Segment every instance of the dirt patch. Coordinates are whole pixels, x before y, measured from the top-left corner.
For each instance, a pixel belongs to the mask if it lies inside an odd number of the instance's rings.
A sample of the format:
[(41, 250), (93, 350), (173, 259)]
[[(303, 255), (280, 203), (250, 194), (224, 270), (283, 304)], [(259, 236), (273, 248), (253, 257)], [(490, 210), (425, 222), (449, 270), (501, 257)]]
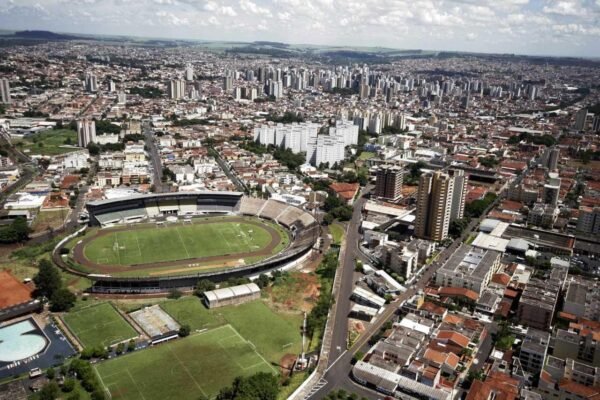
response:
[(284, 355), (280, 361), (279, 364), (281, 374), (284, 378), (290, 376), (296, 360), (297, 356), (298, 355), (287, 353), (289, 354)]
[(273, 307), (281, 311), (288, 312), (310, 312), (318, 299), (320, 291), (320, 286), (316, 275), (297, 271), (293, 271), (280, 278), (270, 287), (265, 291), (268, 293), (269, 299)]
[(32, 289), (28, 286), (21, 282), (8, 271), (0, 271), (0, 309), (10, 307), (29, 302), (31, 298)]

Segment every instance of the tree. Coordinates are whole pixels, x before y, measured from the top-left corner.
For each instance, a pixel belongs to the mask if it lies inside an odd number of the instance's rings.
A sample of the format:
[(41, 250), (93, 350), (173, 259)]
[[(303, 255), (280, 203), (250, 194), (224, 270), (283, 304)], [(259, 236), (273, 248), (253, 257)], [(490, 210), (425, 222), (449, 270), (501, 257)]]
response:
[(132, 340), (129, 340), (127, 347), (127, 351), (130, 352), (134, 351), (136, 346), (135, 340), (131, 339)]
[(74, 390), (75, 386), (75, 379), (71, 378), (66, 378), (63, 383), (62, 387), (62, 391), (66, 393), (72, 392)]
[(189, 325), (186, 324), (181, 326), (178, 333), (180, 337), (187, 337), (191, 333), (191, 329)]
[(257, 280), (256, 279), (256, 283), (261, 289), (267, 287), (269, 284), (269, 277), (265, 274), (260, 274)]
[(167, 297), (170, 299), (178, 299), (182, 297), (182, 293), (180, 290), (176, 289), (171, 289)]
[(76, 300), (76, 296), (69, 289), (65, 288), (59, 288), (52, 294), (50, 298), (51, 308), (52, 311), (57, 312), (67, 311), (74, 306)]
[(26, 241), (29, 237), (30, 229), (25, 218), (17, 217), (10, 225), (0, 228), (0, 243), (4, 243), (6, 244)]
[(201, 279), (203, 280), (199, 280), (196, 286), (194, 293), (195, 295), (200, 296), (206, 291), (210, 291), (215, 289), (216, 286), (215, 283), (207, 279)]
[(324, 225), (329, 225), (334, 222), (334, 218), (331, 214), (327, 213), (328, 214), (325, 214), (322, 221)]
[(46, 374), (47, 378), (51, 380), (55, 378), (56, 374), (56, 370), (55, 372), (54, 368), (49, 368), (46, 372)]
[(90, 142), (87, 146), (88, 151), (90, 155), (95, 156), (99, 154), (101, 149), (100, 146), (93, 142)]
[(41, 296), (49, 298), (63, 285), (58, 271), (54, 265), (47, 259), (42, 259), (38, 265), (39, 271), (33, 280), (36, 286), (36, 296), (40, 297)]
[(217, 400), (276, 400), (278, 395), (279, 389), (278, 379), (273, 374), (262, 372), (248, 377), (237, 377), (230, 387), (225, 388), (221, 390), (217, 397)]
[(47, 384), (43, 386), (38, 395), (38, 399), (41, 400), (53, 400), (57, 399), (60, 394), (60, 389), (57, 383), (52, 381)]

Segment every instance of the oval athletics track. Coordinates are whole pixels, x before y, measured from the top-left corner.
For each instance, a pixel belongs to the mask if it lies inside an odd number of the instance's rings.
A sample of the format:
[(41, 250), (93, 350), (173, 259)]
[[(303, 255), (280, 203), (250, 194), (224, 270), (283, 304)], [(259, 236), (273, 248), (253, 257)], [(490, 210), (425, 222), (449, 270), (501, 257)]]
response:
[[(84, 250), (87, 244), (101, 236), (111, 234), (115, 232), (122, 232), (135, 230), (135, 224), (133, 227), (125, 226), (103, 230), (99, 230), (96, 235), (84, 239), (74, 247), (73, 252), (74, 261), (92, 270), (90, 273), (110, 274), (114, 273), (125, 272), (170, 266), (187, 265), (191, 263), (208, 263), (212, 262), (237, 260), (244, 257), (265, 256), (270, 256), (281, 240), (280, 234), (271, 226), (254, 221), (241, 218), (230, 218), (226, 222), (241, 222), (254, 225), (267, 231), (272, 239), (263, 249), (252, 252), (239, 253), (230, 255), (202, 257), (198, 258), (192, 258), (161, 262), (138, 264), (128, 266), (104, 264), (98, 264), (91, 261), (85, 257)], [(196, 223), (197, 225), (215, 223), (209, 220)]]

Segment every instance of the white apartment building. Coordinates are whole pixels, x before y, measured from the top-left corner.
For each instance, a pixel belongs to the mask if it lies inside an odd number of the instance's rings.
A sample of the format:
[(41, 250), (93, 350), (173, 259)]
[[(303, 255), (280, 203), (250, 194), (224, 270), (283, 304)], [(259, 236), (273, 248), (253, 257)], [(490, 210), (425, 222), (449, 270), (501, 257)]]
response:
[(77, 121), (78, 145), (80, 147), (87, 147), (90, 142), (96, 142), (96, 133), (95, 120), (90, 120), (84, 119)]

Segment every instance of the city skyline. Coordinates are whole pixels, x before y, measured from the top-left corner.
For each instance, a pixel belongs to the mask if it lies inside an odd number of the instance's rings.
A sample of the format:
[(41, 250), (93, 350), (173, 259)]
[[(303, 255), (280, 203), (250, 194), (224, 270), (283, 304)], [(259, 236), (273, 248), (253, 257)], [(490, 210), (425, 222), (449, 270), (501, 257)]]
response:
[(70, 33), (118, 35), (172, 39), (187, 39), (217, 41), (246, 41), (265, 40), (291, 43), (336, 46), (385, 47), (399, 49), (443, 50), (488, 53), (508, 53), (555, 56), (574, 56), (592, 58), (600, 56), (600, 0), (561, 0), (557, 1), (515, 0), (499, 2), (462, 0), (442, 1), (432, 0), (408, 2), (391, 0), (380, 2), (340, 2), (336, 0), (318, 2), (289, 0), (262, 1), (242, 0), (237, 1), (147, 0), (133, 4), (123, 0), (96, 1), (90, 0), (69, 2), (67, 8), (62, 0), (34, 1), (30, 0), (18, 1), (11, 0), (0, 6), (0, 24), (6, 29), (39, 29)]

